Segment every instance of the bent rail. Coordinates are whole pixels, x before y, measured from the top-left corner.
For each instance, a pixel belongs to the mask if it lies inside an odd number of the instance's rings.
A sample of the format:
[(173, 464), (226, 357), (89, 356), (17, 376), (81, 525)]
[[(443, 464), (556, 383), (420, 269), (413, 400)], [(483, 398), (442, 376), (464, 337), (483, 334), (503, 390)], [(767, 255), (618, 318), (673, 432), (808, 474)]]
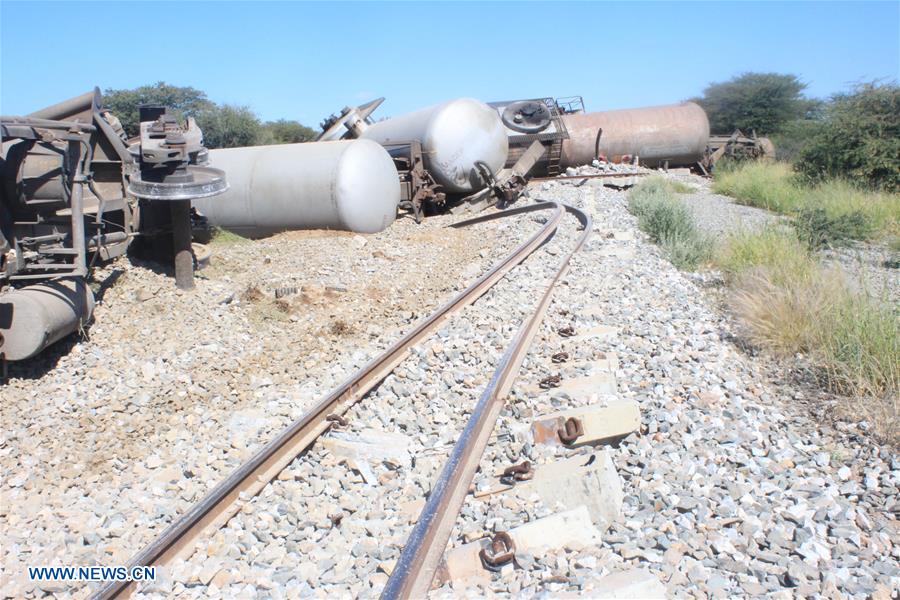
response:
[[(185, 558), (192, 552), (197, 540), (222, 527), (239, 509), (239, 499), (242, 494), (256, 495), (293, 460), (332, 426), (329, 416), (343, 414), (393, 371), (405, 358), (410, 348), (433, 333), (452, 315), (472, 303), (497, 283), (500, 279), (552, 236), (563, 216), (563, 207), (556, 203), (546, 202), (517, 208), (481, 216), (450, 225), (457, 228), (541, 210), (553, 210), (552, 214), (539, 230), (472, 284), (420, 323), (380, 355), (376, 357), (263, 447), (193, 506), (129, 561), (128, 567), (156, 565), (163, 566), (178, 557)], [(136, 589), (134, 583), (115, 581), (103, 586), (92, 598), (105, 600), (132, 593)]]
[(582, 248), (590, 234), (592, 223), (590, 216), (568, 205), (563, 206), (582, 223), (583, 231), (574, 248), (566, 255), (531, 316), (522, 326), (500, 362), (432, 489), (425, 505), (381, 596), (385, 600), (425, 597), (429, 591), (458, 515), (492, 431), (510, 389), (549, 304), (555, 286), (568, 270), (571, 257)]

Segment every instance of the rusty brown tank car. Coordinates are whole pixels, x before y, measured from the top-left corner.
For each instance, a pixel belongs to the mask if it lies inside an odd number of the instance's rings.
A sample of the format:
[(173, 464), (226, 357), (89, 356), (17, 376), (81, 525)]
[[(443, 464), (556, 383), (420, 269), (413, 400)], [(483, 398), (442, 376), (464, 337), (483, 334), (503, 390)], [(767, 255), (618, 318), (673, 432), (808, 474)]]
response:
[(641, 164), (650, 167), (673, 165), (692, 165), (701, 161), (705, 153), (709, 136), (709, 123), (705, 111), (695, 103), (688, 102), (683, 104), (601, 112), (566, 114), (562, 116), (569, 137), (563, 141), (561, 161), (562, 166), (576, 166), (589, 164), (597, 157), (603, 157), (612, 162), (620, 162), (638, 156)]

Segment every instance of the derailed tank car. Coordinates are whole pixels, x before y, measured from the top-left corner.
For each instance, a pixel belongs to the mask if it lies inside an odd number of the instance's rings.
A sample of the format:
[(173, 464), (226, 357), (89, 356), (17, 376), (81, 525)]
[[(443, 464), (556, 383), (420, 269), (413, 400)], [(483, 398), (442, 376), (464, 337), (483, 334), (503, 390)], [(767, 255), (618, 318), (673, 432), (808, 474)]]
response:
[(563, 142), (561, 161), (566, 167), (588, 164), (595, 158), (604, 157), (611, 162), (619, 162), (637, 157), (641, 164), (648, 167), (694, 165), (703, 159), (709, 139), (709, 122), (705, 111), (695, 103), (687, 102), (682, 104), (589, 113), (566, 114), (561, 117), (565, 123), (569, 138)]
[(691, 166), (702, 164), (710, 137), (708, 118), (702, 108), (695, 103), (587, 113), (579, 96), (562, 99), (544, 98), (490, 103), (501, 116), (507, 129), (510, 147), (507, 167), (534, 141), (542, 142), (548, 150), (538, 163), (536, 172), (552, 176), (557, 175), (561, 169), (589, 164), (597, 158), (611, 162), (629, 162), (636, 159), (646, 167)]
[(345, 107), (340, 115), (331, 117), (323, 122), (319, 141), (357, 139), (373, 140), (387, 149), (394, 161), (401, 188), (401, 207), (412, 209), (417, 220), (421, 220), (426, 205), (436, 209), (449, 200), (456, 201), (488, 188), (493, 177), (503, 168), (509, 149), (506, 132), (496, 112), (484, 103), (470, 98), (460, 98), (374, 123), (369, 116), (384, 100), (380, 98), (358, 107)]
[[(58, 340), (84, 327), (92, 315), (95, 299), (87, 282), (92, 265), (125, 254), (136, 235), (155, 240), (168, 239), (179, 287), (193, 287), (190, 199), (199, 195), (217, 195), (227, 187), (222, 173), (196, 164), (206, 159), (200, 130), (190, 121), (182, 127), (163, 107), (141, 107), (141, 138), (129, 145), (118, 119), (102, 108), (100, 91), (95, 90), (24, 117), (0, 117), (2, 144), (0, 156), (0, 364), (30, 358)], [(147, 214), (156, 217), (150, 228), (144, 223)]]
[(140, 224), (136, 200), (127, 194), (124, 172), (134, 161), (128, 151), (121, 126), (115, 117), (101, 110), (99, 90), (95, 90), (21, 118), (3, 117), (1, 123), (3, 144), (0, 159), (0, 317), (0, 359), (22, 361), (83, 326), (91, 317), (95, 299), (85, 280), (89, 261), (110, 259), (124, 253)]
[(400, 201), (400, 186), (391, 156), (383, 147), (369, 140), (350, 140), (210, 150), (210, 164), (227, 172), (230, 189), (220, 197), (193, 201), (194, 206), (212, 224), (248, 237), (260, 237), (287, 230), (317, 228), (346, 230), (364, 233), (376, 233), (388, 227), (395, 219)]
[(504, 127), (494, 111), (482, 102), (469, 98), (459, 98), (373, 124), (363, 131), (360, 137), (386, 145), (416, 140), (421, 143), (426, 168), (447, 193), (470, 193), (484, 187), (485, 183), (479, 174), (476, 165), (481, 162), (495, 172), (502, 168), (508, 155), (508, 143)]

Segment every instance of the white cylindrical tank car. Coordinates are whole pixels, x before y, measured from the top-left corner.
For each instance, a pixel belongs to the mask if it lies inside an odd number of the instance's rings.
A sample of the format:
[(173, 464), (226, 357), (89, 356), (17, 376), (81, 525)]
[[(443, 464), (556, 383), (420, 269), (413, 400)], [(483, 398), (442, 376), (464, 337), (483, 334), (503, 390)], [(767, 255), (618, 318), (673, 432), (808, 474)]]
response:
[(496, 110), (477, 100), (465, 98), (450, 101), (369, 125), (362, 134), (362, 138), (388, 145), (418, 140), (421, 144), (426, 168), (446, 193), (470, 193), (483, 188), (484, 183), (475, 166), (477, 162), (484, 162), (495, 174), (503, 167), (508, 153), (508, 141), (506, 131)]
[(225, 171), (230, 186), (228, 191), (218, 197), (194, 200), (192, 204), (212, 224), (248, 237), (259, 237), (293, 229), (335, 229), (374, 234), (385, 229), (395, 220), (401, 193), (397, 173), (392, 158), (382, 146), (370, 140), (352, 140), (221, 149), (209, 151), (210, 165)]

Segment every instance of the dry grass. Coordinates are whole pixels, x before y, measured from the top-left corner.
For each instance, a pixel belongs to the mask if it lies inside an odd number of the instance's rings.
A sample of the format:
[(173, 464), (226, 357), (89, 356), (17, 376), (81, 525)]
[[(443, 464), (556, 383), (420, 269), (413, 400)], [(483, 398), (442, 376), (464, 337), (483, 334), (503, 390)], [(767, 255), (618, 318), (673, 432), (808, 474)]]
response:
[(730, 196), (741, 203), (795, 217), (800, 234), (811, 247), (843, 245), (852, 240), (875, 240), (894, 237), (900, 234), (900, 195), (862, 189), (847, 181), (834, 179), (811, 185), (798, 178), (789, 164), (757, 161), (747, 161), (717, 172), (713, 188), (715, 192)]
[(747, 338), (757, 346), (766, 348), (779, 356), (790, 356), (799, 352), (806, 353), (814, 344), (813, 334), (817, 318), (822, 308), (828, 301), (828, 287), (806, 280), (786, 280), (782, 274), (766, 268), (759, 268), (739, 275), (733, 283), (734, 290), (730, 303), (733, 311), (745, 329)]
[(353, 332), (352, 326), (345, 321), (341, 319), (336, 319), (330, 323), (329, 328), (329, 332), (333, 335), (337, 336), (341, 336), (348, 335)]
[(725, 245), (718, 259), (732, 287), (731, 308), (751, 342), (779, 356), (806, 355), (819, 370), (826, 384), (833, 390), (842, 394), (859, 409), (858, 413), (873, 423), (876, 433), (894, 443), (900, 442), (900, 417), (897, 412), (900, 395), (900, 319), (896, 309), (887, 302), (854, 289), (839, 270), (823, 268), (789, 230), (770, 229), (736, 236)]
[(241, 296), (241, 300), (247, 302), (253, 303), (257, 303), (263, 300), (265, 296), (264, 292), (254, 285), (252, 285), (247, 287)]

